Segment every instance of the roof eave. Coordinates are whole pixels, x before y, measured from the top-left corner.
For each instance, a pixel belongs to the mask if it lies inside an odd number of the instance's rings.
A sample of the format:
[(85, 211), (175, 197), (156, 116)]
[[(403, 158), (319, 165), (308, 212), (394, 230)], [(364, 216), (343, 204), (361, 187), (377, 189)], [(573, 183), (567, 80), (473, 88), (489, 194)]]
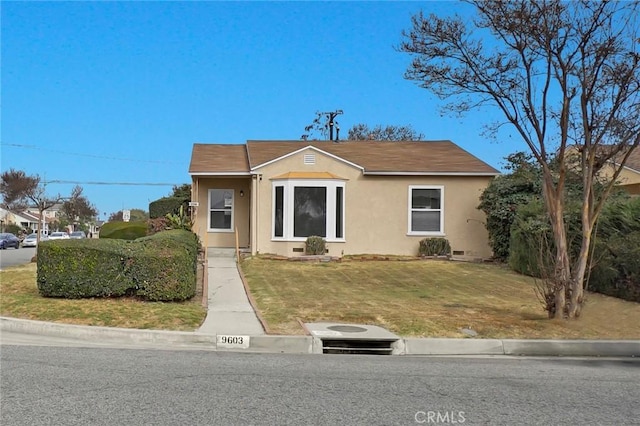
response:
[(192, 176), (204, 177), (209, 176), (248, 176), (252, 175), (252, 173), (248, 171), (229, 171), (225, 172), (189, 172), (189, 175)]
[(438, 172), (422, 171), (418, 172), (406, 171), (364, 171), (363, 174), (366, 175), (397, 176), (496, 176), (500, 175), (500, 172)]

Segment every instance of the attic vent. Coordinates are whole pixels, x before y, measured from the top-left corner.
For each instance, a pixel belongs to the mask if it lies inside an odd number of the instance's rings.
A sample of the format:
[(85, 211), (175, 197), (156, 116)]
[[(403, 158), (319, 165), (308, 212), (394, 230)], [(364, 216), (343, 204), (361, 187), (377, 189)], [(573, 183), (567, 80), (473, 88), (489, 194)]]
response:
[(303, 158), (303, 161), (305, 165), (311, 165), (315, 164), (315, 154), (311, 153), (313, 154), (305, 154)]

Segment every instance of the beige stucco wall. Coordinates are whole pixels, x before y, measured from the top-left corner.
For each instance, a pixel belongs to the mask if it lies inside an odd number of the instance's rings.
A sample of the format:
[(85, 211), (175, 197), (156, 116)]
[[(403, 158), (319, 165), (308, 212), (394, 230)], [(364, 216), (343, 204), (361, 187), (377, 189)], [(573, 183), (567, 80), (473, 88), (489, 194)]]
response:
[[(192, 184), (192, 201), (198, 201), (200, 205), (195, 209), (193, 230), (200, 236), (203, 245), (210, 247), (224, 247), (231, 248), (235, 247), (235, 232), (216, 232), (208, 230), (208, 189), (230, 189), (234, 191), (233, 220), (234, 228), (238, 228), (238, 241), (241, 248), (250, 246), (249, 237), (250, 233), (249, 214), (250, 208), (251, 178), (246, 176), (238, 177), (202, 178), (198, 179), (194, 176)], [(240, 196), (240, 190), (245, 196)]]
[(618, 180), (622, 186), (636, 186), (640, 185), (640, 173), (634, 171), (627, 168), (624, 168), (621, 172), (619, 176)]
[[(329, 255), (370, 254), (416, 255), (419, 241), (426, 236), (408, 235), (409, 185), (444, 185), (444, 235), (449, 241), (454, 251), (464, 252), (463, 258), (486, 258), (491, 256), (483, 213), (476, 209), (482, 191), (493, 177), (457, 177), (435, 176), (430, 177), (416, 176), (363, 176), (361, 170), (315, 151), (306, 150), (302, 152), (259, 169), (259, 175), (255, 182), (255, 197), (258, 208), (255, 222), (256, 232), (254, 251), (289, 256), (301, 255), (294, 248), (304, 247), (304, 242), (272, 241), (272, 178), (292, 171), (309, 172), (330, 172), (345, 179), (345, 242), (329, 242)], [(315, 152), (316, 165), (304, 165), (303, 155)]]
[(631, 170), (625, 167), (621, 172), (618, 179), (620, 186), (624, 189), (630, 194), (635, 196), (640, 195), (640, 174), (635, 171)]

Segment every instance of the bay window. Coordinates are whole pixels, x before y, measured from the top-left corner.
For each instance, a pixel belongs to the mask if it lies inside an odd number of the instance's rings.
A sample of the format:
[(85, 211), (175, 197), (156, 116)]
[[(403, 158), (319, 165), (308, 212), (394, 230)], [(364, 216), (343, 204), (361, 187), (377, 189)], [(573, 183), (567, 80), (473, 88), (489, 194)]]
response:
[(344, 237), (344, 182), (336, 180), (284, 180), (273, 182), (272, 239), (295, 240), (303, 240), (310, 236), (320, 236), (329, 241), (342, 241)]

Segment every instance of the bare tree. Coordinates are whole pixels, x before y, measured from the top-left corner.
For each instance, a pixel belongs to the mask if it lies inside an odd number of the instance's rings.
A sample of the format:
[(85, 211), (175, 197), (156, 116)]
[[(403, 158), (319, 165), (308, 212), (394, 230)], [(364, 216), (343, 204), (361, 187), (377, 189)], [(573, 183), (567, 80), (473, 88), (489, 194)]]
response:
[(83, 188), (77, 184), (72, 190), (71, 195), (68, 199), (66, 199), (62, 205), (62, 210), (70, 223), (75, 225), (76, 218), (81, 221), (86, 222), (93, 220), (99, 212), (94, 205), (90, 203), (86, 196), (83, 195)]
[[(584, 293), (584, 279), (594, 227), (605, 201), (629, 156), (640, 143), (640, 73), (638, 2), (531, 0), (504, 1), (492, 0), (472, 0), (467, 2), (476, 7), (477, 19), (467, 24), (459, 16), (443, 18), (418, 14), (412, 18), (412, 28), (404, 33), (399, 49), (414, 57), (404, 76), (443, 98), (454, 100), (444, 108), (450, 112), (460, 113), (486, 106), (497, 108), (505, 120), (487, 126), (495, 135), (502, 124), (510, 124), (528, 146), (537, 162), (541, 165), (545, 204), (553, 231), (554, 269), (552, 276), (555, 300), (549, 315), (572, 318), (580, 316)], [(574, 265), (570, 260), (564, 219), (567, 170), (577, 161), (569, 158), (571, 152), (576, 152), (583, 184), (581, 220), (582, 225), (580, 253)], [(595, 191), (593, 183), (600, 178), (604, 167), (610, 168), (610, 176), (602, 190)], [(550, 163), (555, 155), (560, 164), (555, 170)]]

